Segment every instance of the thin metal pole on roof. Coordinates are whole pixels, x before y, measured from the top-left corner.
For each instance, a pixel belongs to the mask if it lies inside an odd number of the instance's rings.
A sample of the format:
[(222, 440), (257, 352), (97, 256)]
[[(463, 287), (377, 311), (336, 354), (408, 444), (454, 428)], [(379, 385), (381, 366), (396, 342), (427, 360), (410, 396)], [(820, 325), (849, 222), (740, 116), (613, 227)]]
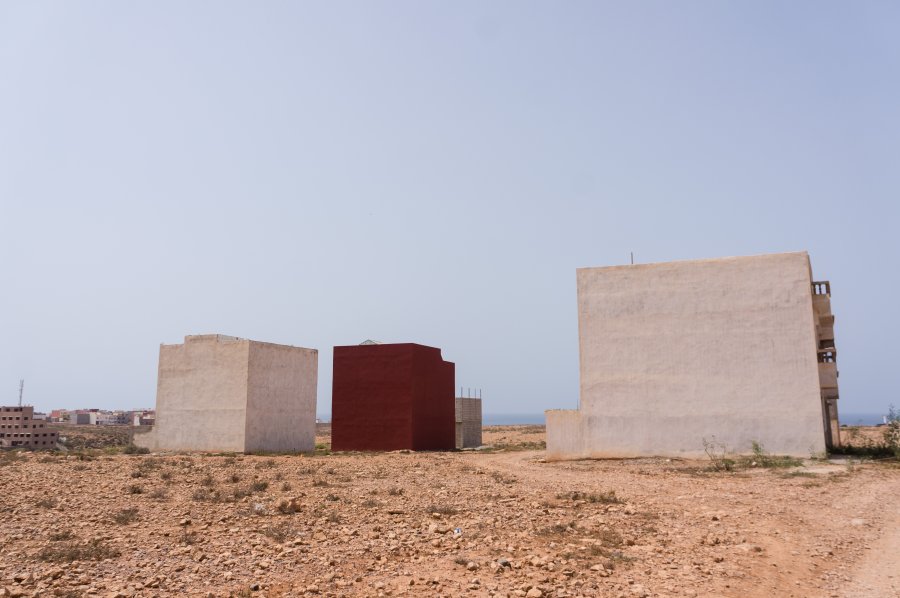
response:
[(631, 261), (631, 265), (635, 264), (634, 263), (634, 253), (632, 252), (630, 252)]

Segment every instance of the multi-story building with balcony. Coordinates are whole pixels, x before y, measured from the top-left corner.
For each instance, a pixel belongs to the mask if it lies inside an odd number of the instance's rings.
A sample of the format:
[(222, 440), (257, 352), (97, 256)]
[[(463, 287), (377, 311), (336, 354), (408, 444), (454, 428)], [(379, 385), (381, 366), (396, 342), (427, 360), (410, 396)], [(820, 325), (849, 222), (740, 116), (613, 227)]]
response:
[(813, 285), (813, 306), (816, 328), (818, 366), (826, 440), (826, 445), (830, 448), (837, 447), (841, 445), (837, 404), (838, 396), (838, 383), (837, 354), (834, 337), (834, 326), (835, 318), (831, 310), (831, 290), (829, 281), (815, 281)]
[(19, 447), (24, 448), (36, 448), (51, 449), (55, 448), (58, 438), (57, 432), (49, 430), (45, 421), (40, 419), (35, 420), (33, 406), (1, 406), (0, 411), (0, 447), (7, 448)]

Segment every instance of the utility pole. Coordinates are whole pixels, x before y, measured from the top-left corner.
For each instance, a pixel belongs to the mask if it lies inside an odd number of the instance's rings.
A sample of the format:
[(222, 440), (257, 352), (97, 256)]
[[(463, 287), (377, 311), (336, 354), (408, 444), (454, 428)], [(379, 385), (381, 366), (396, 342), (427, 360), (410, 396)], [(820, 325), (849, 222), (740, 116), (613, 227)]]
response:
[(24, 379), (20, 379), (19, 390), (19, 400), (18, 404), (21, 408), (22, 404), (22, 400), (24, 384)]

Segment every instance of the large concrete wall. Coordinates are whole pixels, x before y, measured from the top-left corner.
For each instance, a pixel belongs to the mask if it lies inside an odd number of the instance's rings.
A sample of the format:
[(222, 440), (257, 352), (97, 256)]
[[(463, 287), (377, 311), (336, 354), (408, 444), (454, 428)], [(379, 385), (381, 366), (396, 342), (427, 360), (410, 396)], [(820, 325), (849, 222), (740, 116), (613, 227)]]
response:
[(182, 345), (161, 345), (160, 352), (155, 425), (149, 433), (135, 434), (134, 443), (155, 450), (192, 451), (227, 451), (242, 452), (260, 451), (287, 452), (314, 449), (317, 371), (317, 351), (309, 349), (255, 342), (222, 335), (186, 336)]
[(714, 438), (736, 452), (749, 451), (754, 440), (773, 453), (804, 456), (824, 450), (824, 435), (817, 360), (817, 340), (812, 307), (811, 270), (806, 252), (759, 256), (587, 269), (577, 271), (578, 293), (581, 391), (579, 411), (547, 411), (548, 458), (621, 457), (652, 455), (703, 457), (703, 440)]
[(439, 349), (410, 343), (334, 347), (332, 410), (332, 449), (337, 450), (381, 451), (405, 449), (420, 450), (453, 450), (455, 442), (454, 405), (455, 365), (443, 360)]
[(315, 450), (315, 427), (318, 351), (311, 349), (251, 341), (249, 349), (249, 369), (246, 428), (246, 451), (300, 452)]
[(244, 451), (245, 442), (249, 341), (220, 335), (186, 336), (184, 344), (160, 346), (155, 426), (150, 433), (135, 436), (135, 443), (155, 450)]

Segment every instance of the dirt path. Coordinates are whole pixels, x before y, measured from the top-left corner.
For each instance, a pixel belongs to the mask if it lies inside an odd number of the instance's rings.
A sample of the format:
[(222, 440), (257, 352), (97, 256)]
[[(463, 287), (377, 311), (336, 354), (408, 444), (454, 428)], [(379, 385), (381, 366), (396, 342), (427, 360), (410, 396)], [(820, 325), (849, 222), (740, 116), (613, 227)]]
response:
[(888, 510), (882, 524), (882, 536), (871, 546), (866, 555), (857, 566), (850, 583), (845, 587), (840, 595), (845, 598), (900, 597), (900, 484), (895, 483), (896, 489), (893, 503), (885, 506)]
[(486, 454), (481, 465), (517, 477), (527, 486), (545, 488), (547, 493), (577, 489), (615, 489), (639, 510), (659, 514), (666, 525), (680, 526), (677, 540), (669, 545), (668, 550), (685, 553), (696, 549), (699, 535), (705, 533), (713, 510), (724, 520), (726, 529), (738, 530), (746, 538), (735, 546), (724, 546), (718, 555), (733, 567), (724, 573), (726, 582), (705, 587), (698, 595), (761, 597), (781, 596), (843, 598), (900, 598), (900, 472), (872, 465), (852, 471), (843, 466), (830, 465), (812, 466), (798, 478), (791, 479), (776, 471), (755, 470), (736, 477), (704, 477), (666, 473), (672, 467), (686, 467), (683, 463), (670, 464), (665, 460), (595, 461), (543, 463), (539, 451)]

